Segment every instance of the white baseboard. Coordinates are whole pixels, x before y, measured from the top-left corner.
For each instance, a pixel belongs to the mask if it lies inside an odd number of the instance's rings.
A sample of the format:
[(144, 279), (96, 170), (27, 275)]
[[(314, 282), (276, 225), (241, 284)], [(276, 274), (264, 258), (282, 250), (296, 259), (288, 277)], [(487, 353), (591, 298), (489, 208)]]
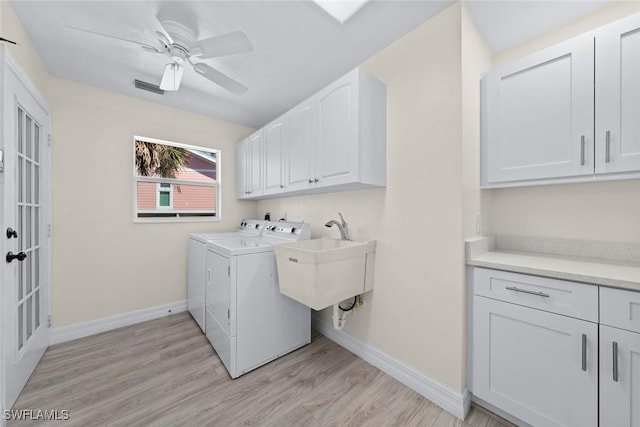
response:
[(335, 330), (332, 325), (320, 318), (315, 312), (312, 317), (312, 326), (315, 330), (376, 367), (426, 398), (461, 420), (465, 418), (471, 403), (471, 396), (467, 388), (461, 393), (453, 391), (439, 383), (427, 377), (408, 366), (377, 349), (342, 331)]
[(187, 302), (184, 300), (169, 304), (158, 306), (136, 311), (108, 317), (87, 322), (68, 326), (60, 328), (54, 328), (51, 332), (50, 345), (61, 343), (127, 326), (185, 311), (187, 310)]

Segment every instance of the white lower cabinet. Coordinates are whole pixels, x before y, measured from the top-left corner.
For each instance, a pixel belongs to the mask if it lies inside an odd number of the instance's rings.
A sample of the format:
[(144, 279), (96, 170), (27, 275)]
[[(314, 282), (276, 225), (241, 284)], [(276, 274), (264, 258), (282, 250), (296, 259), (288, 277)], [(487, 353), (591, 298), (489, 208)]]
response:
[(640, 333), (633, 332), (601, 325), (600, 330), (600, 426), (605, 427), (611, 426), (640, 427)]
[(640, 292), (475, 267), (471, 276), (473, 292), (470, 351), (471, 363), (470, 388), (475, 397), (522, 422), (535, 426), (561, 426), (640, 427)]
[(474, 300), (474, 325), (473, 378), (474, 394), (481, 399), (534, 426), (573, 426), (580, 427), (597, 426), (598, 388), (598, 325), (590, 322), (475, 295)]
[(640, 427), (640, 292), (636, 292), (605, 288), (600, 288), (600, 426)]
[(552, 426), (597, 427), (598, 420), (598, 286), (482, 268), (473, 268), (472, 392), (476, 397), (523, 422), (537, 427)]

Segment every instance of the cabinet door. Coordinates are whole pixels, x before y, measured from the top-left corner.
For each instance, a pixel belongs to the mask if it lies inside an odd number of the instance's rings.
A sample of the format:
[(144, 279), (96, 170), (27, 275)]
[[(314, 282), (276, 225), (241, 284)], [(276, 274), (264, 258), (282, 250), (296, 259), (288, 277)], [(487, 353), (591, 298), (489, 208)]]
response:
[(246, 139), (239, 142), (236, 146), (236, 180), (237, 178), (236, 187), (237, 198), (242, 199), (248, 197), (248, 176), (249, 172), (248, 165), (249, 158), (248, 155), (248, 147), (249, 141)]
[(600, 426), (640, 427), (640, 334), (600, 325)]
[(485, 124), (484, 158), (488, 183), (567, 177), (594, 174), (593, 151), (593, 84), (594, 80), (593, 63), (594, 58), (593, 35), (585, 35), (505, 65), (491, 71), (486, 75)]
[(317, 106), (317, 131), (316, 164), (314, 181), (320, 186), (354, 182), (358, 176), (358, 160), (359, 138), (358, 101), (359, 97), (358, 76), (357, 69), (319, 92), (316, 98)]
[(281, 118), (264, 127), (264, 144), (263, 148), (264, 156), (264, 194), (271, 194), (283, 191), (284, 185), (284, 181), (283, 177), (284, 167), (283, 161), (284, 155), (285, 126), (284, 118)]
[(290, 111), (287, 116), (288, 123), (286, 173), (287, 191), (309, 188), (313, 182), (315, 158), (313, 134), (314, 112), (312, 101), (308, 101), (299, 105)]
[(214, 318), (228, 336), (235, 335), (231, 329), (231, 290), (230, 267), (230, 259), (208, 250), (206, 265), (207, 286), (206, 291), (207, 310)]
[(606, 26), (596, 32), (596, 110), (596, 173), (640, 171), (640, 22), (640, 13)]
[(476, 296), (474, 300), (473, 373), (473, 392), (476, 396), (526, 422), (536, 426), (573, 426), (580, 427), (597, 426), (598, 416), (598, 328), (596, 324), (564, 316)]
[(262, 160), (263, 156), (263, 132), (259, 131), (249, 137), (248, 159), (249, 157), (248, 165), (249, 169), (248, 180), (249, 178), (248, 193), (249, 197), (253, 197), (261, 195), (263, 190), (263, 179), (262, 170), (263, 164)]

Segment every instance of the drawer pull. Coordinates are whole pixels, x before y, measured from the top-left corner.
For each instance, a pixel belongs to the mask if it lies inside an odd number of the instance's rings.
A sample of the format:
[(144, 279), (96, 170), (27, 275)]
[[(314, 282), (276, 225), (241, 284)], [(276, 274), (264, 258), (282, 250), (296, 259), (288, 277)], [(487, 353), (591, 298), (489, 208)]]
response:
[(541, 292), (530, 291), (528, 290), (522, 289), (515, 287), (506, 287), (507, 290), (512, 290), (512, 291), (524, 293), (539, 296), (548, 298), (551, 295)]
[(614, 382), (618, 382), (618, 378), (619, 374), (618, 369), (618, 343), (614, 341), (612, 344), (613, 366), (613, 378), (612, 378)]
[(586, 371), (587, 369), (587, 336), (586, 334), (582, 334), (582, 371)]

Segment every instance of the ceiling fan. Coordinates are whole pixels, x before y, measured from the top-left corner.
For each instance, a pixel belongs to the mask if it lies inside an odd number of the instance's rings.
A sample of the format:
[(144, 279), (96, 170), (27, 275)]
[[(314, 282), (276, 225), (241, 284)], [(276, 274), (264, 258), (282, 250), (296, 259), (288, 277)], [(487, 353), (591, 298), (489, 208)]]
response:
[(254, 48), (245, 33), (241, 31), (236, 31), (200, 40), (196, 40), (195, 32), (186, 25), (176, 20), (170, 19), (159, 19), (152, 15), (143, 21), (148, 30), (158, 38), (154, 41), (147, 40), (143, 41), (132, 40), (116, 36), (73, 27), (65, 28), (85, 37), (100, 40), (110, 39), (120, 44), (135, 45), (151, 53), (168, 55), (172, 60), (166, 64), (159, 87), (163, 91), (177, 91), (180, 86), (185, 64), (189, 63), (197, 73), (234, 94), (240, 95), (246, 92), (249, 88), (200, 60), (247, 52)]

